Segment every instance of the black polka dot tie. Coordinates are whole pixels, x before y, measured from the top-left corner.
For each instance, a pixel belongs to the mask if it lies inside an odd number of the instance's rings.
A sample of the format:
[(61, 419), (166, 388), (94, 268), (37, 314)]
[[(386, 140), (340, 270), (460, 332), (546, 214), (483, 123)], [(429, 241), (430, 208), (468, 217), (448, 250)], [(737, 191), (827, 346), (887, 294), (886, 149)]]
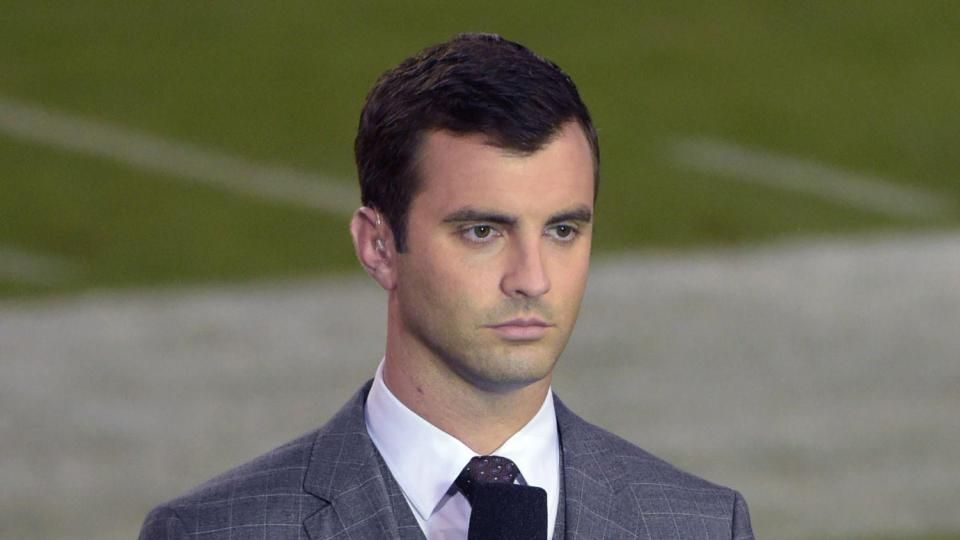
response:
[(471, 459), (455, 481), (456, 486), (464, 493), (468, 500), (473, 500), (474, 487), (478, 484), (513, 484), (519, 473), (517, 466), (510, 460), (504, 457), (492, 456), (478, 456)]
[(547, 500), (546, 493), (543, 488), (513, 484), (520, 472), (516, 465), (509, 459), (499, 456), (479, 456), (471, 459), (455, 481), (455, 485), (467, 498), (471, 506), (467, 540), (547, 540)]

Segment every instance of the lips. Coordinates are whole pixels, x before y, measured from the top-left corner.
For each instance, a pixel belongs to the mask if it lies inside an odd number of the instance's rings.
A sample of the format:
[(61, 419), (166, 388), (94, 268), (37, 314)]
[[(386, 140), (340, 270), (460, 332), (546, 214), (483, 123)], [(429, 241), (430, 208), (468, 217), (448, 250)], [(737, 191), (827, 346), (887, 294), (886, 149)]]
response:
[(501, 323), (488, 326), (506, 340), (515, 341), (534, 341), (542, 338), (550, 328), (555, 325), (536, 318), (517, 318)]
[(531, 327), (535, 326), (544, 327), (549, 327), (554, 325), (537, 318), (518, 318), (495, 325), (491, 325), (494, 327), (508, 326)]

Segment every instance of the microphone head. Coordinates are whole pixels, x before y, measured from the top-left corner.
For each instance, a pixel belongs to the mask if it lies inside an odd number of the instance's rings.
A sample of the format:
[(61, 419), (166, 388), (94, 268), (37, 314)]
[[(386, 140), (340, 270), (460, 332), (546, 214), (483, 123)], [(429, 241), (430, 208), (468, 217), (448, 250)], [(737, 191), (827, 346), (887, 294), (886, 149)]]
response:
[(468, 540), (547, 540), (547, 501), (546, 492), (542, 488), (512, 484), (487, 483), (475, 485), (472, 495)]

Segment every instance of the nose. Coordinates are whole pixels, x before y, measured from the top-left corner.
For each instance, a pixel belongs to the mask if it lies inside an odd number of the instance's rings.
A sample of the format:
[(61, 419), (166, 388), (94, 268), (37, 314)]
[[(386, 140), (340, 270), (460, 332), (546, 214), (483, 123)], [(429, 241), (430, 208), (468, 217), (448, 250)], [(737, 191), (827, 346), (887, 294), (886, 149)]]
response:
[(503, 293), (510, 297), (539, 297), (544, 295), (550, 290), (551, 286), (547, 270), (543, 262), (540, 243), (538, 239), (517, 245), (516, 244), (501, 281), (501, 288)]

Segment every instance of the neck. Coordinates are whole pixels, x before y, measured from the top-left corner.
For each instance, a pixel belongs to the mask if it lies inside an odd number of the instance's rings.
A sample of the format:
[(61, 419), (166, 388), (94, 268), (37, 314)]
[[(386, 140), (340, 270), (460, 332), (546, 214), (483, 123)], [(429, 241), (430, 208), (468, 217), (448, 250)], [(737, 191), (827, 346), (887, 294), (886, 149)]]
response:
[(550, 376), (527, 385), (505, 389), (481, 389), (460, 376), (429, 352), (405, 342), (388, 327), (387, 348), (383, 371), (384, 382), (390, 390), (404, 405), (435, 426), (459, 440), (476, 453), (482, 455), (490, 454), (531, 420), (541, 408), (550, 386)]

